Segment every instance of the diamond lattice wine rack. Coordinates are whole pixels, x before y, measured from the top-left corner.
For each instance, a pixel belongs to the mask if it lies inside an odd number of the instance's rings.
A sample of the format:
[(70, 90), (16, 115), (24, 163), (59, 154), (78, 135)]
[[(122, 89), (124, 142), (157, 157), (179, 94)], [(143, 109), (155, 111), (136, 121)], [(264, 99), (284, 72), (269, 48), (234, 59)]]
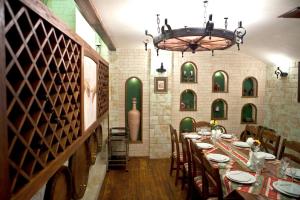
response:
[(108, 66), (100, 62), (98, 70), (99, 70), (98, 75), (98, 80), (97, 78), (98, 86), (98, 102), (97, 100), (98, 105), (97, 106), (98, 110), (97, 117), (99, 118), (106, 113), (109, 109), (109, 75)]
[(11, 182), (11, 193), (15, 194), (23, 187), (37, 174), (42, 170), (80, 136), (80, 74), (81, 58), (80, 45), (74, 41), (30, 10), (25, 7), (18, 1), (5, 1), (5, 30), (6, 78), (7, 124), (9, 167), (9, 178)]

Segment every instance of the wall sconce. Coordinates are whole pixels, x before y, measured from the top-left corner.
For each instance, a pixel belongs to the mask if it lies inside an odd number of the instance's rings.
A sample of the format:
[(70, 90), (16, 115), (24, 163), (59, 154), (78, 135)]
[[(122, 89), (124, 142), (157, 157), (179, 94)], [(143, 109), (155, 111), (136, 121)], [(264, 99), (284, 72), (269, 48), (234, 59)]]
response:
[(162, 62), (160, 68), (157, 68), (156, 71), (160, 73), (162, 73), (166, 72), (166, 70), (163, 65), (163, 64)]
[(276, 71), (275, 69), (275, 73), (277, 77), (277, 80), (280, 74), (280, 77), (287, 77), (288, 75), (288, 73), (286, 72), (281, 71), (279, 67), (277, 67)]

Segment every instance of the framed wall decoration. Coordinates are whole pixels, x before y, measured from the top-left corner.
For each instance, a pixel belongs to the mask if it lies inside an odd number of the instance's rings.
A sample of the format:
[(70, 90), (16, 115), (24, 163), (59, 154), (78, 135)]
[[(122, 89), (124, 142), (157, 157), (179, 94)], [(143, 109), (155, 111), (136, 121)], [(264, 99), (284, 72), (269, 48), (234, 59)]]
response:
[(167, 77), (154, 77), (154, 92), (157, 93), (166, 93), (168, 92), (168, 88)]

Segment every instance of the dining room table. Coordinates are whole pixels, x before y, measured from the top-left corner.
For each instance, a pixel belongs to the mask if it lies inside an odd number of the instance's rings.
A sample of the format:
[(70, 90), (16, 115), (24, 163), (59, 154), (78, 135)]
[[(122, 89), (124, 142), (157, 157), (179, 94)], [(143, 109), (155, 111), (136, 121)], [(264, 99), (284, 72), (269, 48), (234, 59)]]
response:
[[(249, 159), (250, 147), (240, 147), (233, 144), (240, 141), (236, 138), (238, 137), (224, 138), (220, 137), (217, 139), (212, 140), (211, 136), (207, 133), (202, 135), (196, 132), (189, 133), (183, 133), (185, 138), (187, 136), (191, 138), (194, 143), (206, 144), (211, 144), (211, 148), (204, 148), (203, 151), (206, 157), (210, 154), (220, 154), (230, 158), (224, 162), (217, 162), (209, 159), (212, 166), (217, 166), (219, 170), (222, 186), (224, 197), (228, 196), (232, 193), (235, 193), (248, 194), (254, 198), (250, 199), (268, 199), (281, 200), (300, 199), (299, 197), (291, 196), (285, 193), (281, 192), (274, 188), (274, 181), (276, 185), (278, 181), (285, 181), (281, 183), (292, 182), (292, 179), (292, 178), (280, 172), (280, 160), (276, 159), (265, 159), (264, 166), (260, 174), (255, 177), (256, 174), (255, 168), (249, 166)], [(228, 172), (232, 173), (239, 172), (246, 172), (246, 173), (254, 176), (255, 182), (245, 184), (234, 181), (228, 178)], [(294, 178), (293, 182), (296, 184), (300, 185), (300, 181)], [(199, 135), (202, 137), (193, 137), (193, 135)]]

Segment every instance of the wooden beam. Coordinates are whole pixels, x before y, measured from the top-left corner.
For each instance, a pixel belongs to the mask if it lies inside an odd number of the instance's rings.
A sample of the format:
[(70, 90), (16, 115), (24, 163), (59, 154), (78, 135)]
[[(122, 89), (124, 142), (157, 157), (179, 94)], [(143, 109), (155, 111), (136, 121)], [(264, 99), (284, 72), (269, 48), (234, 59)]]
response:
[(87, 21), (101, 37), (107, 46), (109, 50), (114, 51), (116, 50), (116, 48), (113, 43), (110, 37), (106, 31), (97, 12), (97, 11), (93, 5), (90, 1), (91, 0), (74, 0), (78, 6), (79, 9), (81, 13)]

